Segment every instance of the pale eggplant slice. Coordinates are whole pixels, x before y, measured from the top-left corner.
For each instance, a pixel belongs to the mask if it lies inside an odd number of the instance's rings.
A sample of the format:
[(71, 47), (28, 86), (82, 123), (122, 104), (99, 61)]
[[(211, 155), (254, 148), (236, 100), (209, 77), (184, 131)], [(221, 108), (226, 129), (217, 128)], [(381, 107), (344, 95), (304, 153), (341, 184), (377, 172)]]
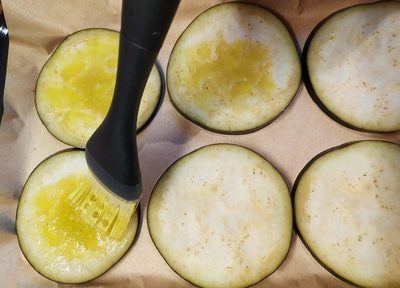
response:
[(294, 197), (295, 220), (302, 239), (305, 244), (320, 263), (337, 276), (357, 286), (379, 288), (400, 287), (400, 145), (382, 141), (360, 141), (333, 149), (318, 156), (307, 165), (296, 181)]
[(115, 239), (111, 238), (99, 229), (89, 224), (72, 203), (71, 195), (84, 185), (89, 188), (94, 179), (91, 175), (86, 163), (84, 152), (79, 150), (67, 150), (51, 156), (38, 165), (29, 177), (25, 185), (19, 201), (16, 219), (17, 234), (20, 247), (26, 259), (37, 272), (51, 280), (62, 283), (79, 283), (91, 280), (102, 274), (119, 261), (132, 244), (138, 229), (139, 217), (138, 211), (132, 218), (127, 230), (121, 239)]
[(261, 128), (274, 120), (289, 104), (297, 92), (301, 79), (301, 66), (296, 46), (290, 34), (284, 24), (275, 16), (263, 7), (244, 3), (225, 3), (210, 8), (197, 17), (186, 29), (175, 44), (169, 60), (167, 71), (167, 86), (171, 101), (180, 113), (193, 122), (207, 129), (221, 133), (234, 134), (241, 134), (251, 132)]
[(155, 186), (148, 205), (147, 220), (151, 237), (156, 247), (169, 266), (179, 275), (193, 284), (203, 287), (244, 287), (254, 284), (274, 272), (283, 261), (289, 250), (292, 232), (292, 212), (290, 196), (286, 183), (278, 171), (264, 158), (247, 148), (230, 144), (213, 144), (199, 149), (179, 159), (166, 170)]
[[(68, 36), (56, 49), (45, 64), (39, 75), (36, 86), (36, 108), (41, 120), (51, 134), (61, 141), (74, 147), (83, 148), (90, 137), (105, 117), (111, 103), (115, 84), (119, 42), (119, 33), (111, 30), (97, 28), (78, 31)], [(137, 125), (137, 131), (145, 126), (155, 112), (163, 92), (163, 84), (159, 70), (155, 64), (152, 70), (140, 103)]]
[(377, 3), (359, 5), (336, 12), (319, 24), (311, 34), (306, 44), (305, 51), (305, 83), (310, 93), (319, 105), (331, 118), (348, 127), (358, 130), (382, 133), (400, 131), (400, 2), (394, 1), (382, 1)]

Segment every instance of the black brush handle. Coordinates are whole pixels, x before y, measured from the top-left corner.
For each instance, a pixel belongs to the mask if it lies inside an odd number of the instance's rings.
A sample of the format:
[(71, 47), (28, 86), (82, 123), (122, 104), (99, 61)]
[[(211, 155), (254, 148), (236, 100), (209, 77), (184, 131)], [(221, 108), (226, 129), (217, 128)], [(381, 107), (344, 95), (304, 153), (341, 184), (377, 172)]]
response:
[(113, 99), (106, 118), (89, 140), (86, 146), (86, 156), (89, 166), (100, 181), (115, 194), (129, 201), (139, 199), (141, 194), (141, 175), (139, 165), (136, 140), (136, 124), (140, 101), (148, 78), (151, 71), (180, 1), (176, 0), (123, 0), (120, 41), (117, 75)]
[(5, 86), (6, 74), (8, 55), (9, 43), (8, 31), (3, 13), (0, 12), (0, 125), (1, 123), (2, 117), (4, 110), (4, 90)]
[(123, 0), (121, 34), (125, 36), (130, 41), (137, 44), (150, 51), (154, 51), (158, 53), (161, 47), (167, 33), (180, 1), (174, 0)]

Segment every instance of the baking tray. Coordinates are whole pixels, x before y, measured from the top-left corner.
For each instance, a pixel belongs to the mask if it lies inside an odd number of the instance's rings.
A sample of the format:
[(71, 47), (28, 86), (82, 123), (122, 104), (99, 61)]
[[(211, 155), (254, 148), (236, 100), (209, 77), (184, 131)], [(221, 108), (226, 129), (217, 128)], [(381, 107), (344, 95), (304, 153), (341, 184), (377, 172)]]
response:
[[(119, 30), (121, 1), (111, 0), (68, 0), (2, 0), (10, 35), (10, 44), (5, 93), (5, 111), (0, 128), (0, 222), (0, 278), (2, 287), (70, 287), (75, 286), (57, 284), (40, 276), (24, 259), (19, 249), (14, 227), (17, 202), (24, 183), (35, 166), (50, 155), (68, 147), (51, 136), (40, 121), (34, 107), (34, 89), (36, 79), (41, 68), (58, 43), (69, 33), (86, 28), (100, 27)], [(139, 157), (143, 176), (144, 195), (141, 202), (145, 214), (149, 194), (162, 172), (179, 157), (204, 145), (221, 142), (239, 144), (252, 149), (266, 158), (283, 174), (291, 188), (297, 175), (308, 161), (323, 150), (348, 142), (366, 139), (381, 139), (400, 143), (400, 133), (382, 134), (362, 133), (343, 127), (324, 114), (311, 98), (302, 84), (296, 96), (287, 109), (273, 122), (259, 131), (243, 135), (222, 135), (202, 129), (181, 116), (173, 107), (167, 94), (164, 98), (159, 110), (150, 124), (138, 136)], [(194, 287), (169, 268), (151, 241), (144, 216), (139, 239), (122, 260), (104, 275), (82, 286), (89, 287)], [(290, 251), (280, 268), (270, 276), (254, 286), (274, 288), (283, 287), (352, 287), (329, 273), (312, 257), (295, 233)], [(266, 0), (262, 1), (246, 1), (264, 6), (282, 17), (295, 37), (301, 51), (307, 37), (314, 27), (324, 18), (335, 11), (355, 4), (373, 2), (365, 1)], [(179, 8), (158, 59), (164, 71), (173, 45), (186, 26), (201, 12), (212, 6), (226, 1), (205, 0), (201, 1), (183, 0)]]

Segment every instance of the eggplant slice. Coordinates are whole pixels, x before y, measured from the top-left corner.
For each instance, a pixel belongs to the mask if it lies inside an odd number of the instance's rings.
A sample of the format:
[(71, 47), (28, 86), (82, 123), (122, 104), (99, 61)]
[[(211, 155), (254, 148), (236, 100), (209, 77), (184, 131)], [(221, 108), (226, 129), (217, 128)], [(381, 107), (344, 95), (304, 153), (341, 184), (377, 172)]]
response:
[(84, 152), (77, 150), (69, 150), (54, 155), (46, 159), (32, 172), (25, 185), (18, 205), (16, 221), (17, 235), (21, 250), (28, 261), (37, 272), (53, 281), (64, 283), (79, 283), (91, 280), (104, 273), (120, 259), (132, 244), (138, 229), (138, 212), (133, 216), (128, 228), (121, 239), (114, 239), (87, 223), (84, 216), (72, 204), (71, 195), (84, 185), (88, 187), (94, 181), (86, 164)]
[(381, 141), (361, 141), (323, 153), (309, 163), (297, 179), (294, 197), (295, 218), (297, 227), (303, 241), (320, 263), (336, 275), (345, 280), (362, 287), (400, 287), (400, 145)]
[[(76, 32), (70, 35), (58, 46), (44, 66), (38, 78), (36, 88), (36, 108), (40, 118), (50, 133), (61, 141), (74, 147), (83, 148), (90, 137), (105, 117), (111, 103), (115, 84), (119, 42), (119, 32), (103, 29), (88, 29)], [(162, 95), (162, 81), (160, 73), (156, 65), (152, 70), (140, 103), (137, 125), (138, 131), (148, 122), (155, 111)]]
[(325, 112), (335, 120), (344, 125), (357, 130), (376, 132), (391, 132), (400, 130), (400, 6), (400, 2), (392, 1), (384, 1), (375, 3), (360, 5), (345, 9), (330, 16), (321, 23), (312, 33), (307, 42), (305, 51), (306, 63), (306, 84), (310, 93)]
[(205, 11), (188, 26), (176, 43), (169, 60), (167, 71), (167, 86), (171, 101), (180, 113), (193, 122), (207, 129), (221, 133), (236, 134), (245, 133), (260, 129), (272, 121), (288, 106), (298, 89), (301, 79), (301, 73), (300, 62), (296, 46), (290, 34), (284, 24), (270, 12), (262, 7), (251, 4), (239, 3), (228, 3), (215, 6)]
[(274, 272), (283, 261), (290, 247), (292, 231), (292, 211), (289, 191), (284, 180), (278, 171), (262, 157), (249, 149), (240, 146), (228, 144), (216, 144), (201, 148), (179, 159), (165, 171), (155, 186), (149, 202), (147, 215), (150, 234), (153, 241), (158, 250), (170, 267), (183, 278), (198, 286), (207, 287), (244, 287), (254, 284)]

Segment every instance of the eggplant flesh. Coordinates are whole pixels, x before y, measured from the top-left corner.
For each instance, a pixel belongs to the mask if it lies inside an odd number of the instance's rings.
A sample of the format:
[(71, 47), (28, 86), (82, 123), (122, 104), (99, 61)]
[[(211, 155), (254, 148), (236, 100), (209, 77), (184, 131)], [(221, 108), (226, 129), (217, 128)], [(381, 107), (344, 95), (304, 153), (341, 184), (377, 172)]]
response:
[(292, 212), (290, 196), (286, 183), (278, 171), (261, 156), (246, 148), (230, 144), (213, 144), (199, 149), (179, 159), (167, 169), (158, 181), (151, 195), (148, 207), (147, 220), (151, 237), (156, 247), (169, 266), (182, 277), (194, 284), (203, 287), (244, 287), (254, 284), (274, 272), (283, 261), (290, 247), (292, 231)]
[(88, 170), (83, 150), (63, 151), (48, 158), (38, 165), (29, 177), (25, 185), (19, 201), (16, 219), (16, 227), (19, 244), (26, 259), (36, 271), (45, 277), (53, 281), (63, 283), (82, 283), (93, 279), (104, 273), (122, 257), (132, 244), (138, 229), (138, 212), (133, 216), (125, 233), (120, 239), (114, 239), (101, 230), (88, 223), (87, 218), (78, 212), (70, 197), (83, 185), (88, 188), (94, 180)]
[(320, 23), (312, 33), (306, 45), (306, 68), (309, 80), (308, 86), (311, 93), (322, 108), (330, 116), (346, 126), (359, 130), (375, 132), (387, 132), (400, 131), (400, 39), (400, 2), (394, 1), (382, 1), (377, 3), (357, 5), (335, 13)]
[(180, 113), (193, 122), (207, 129), (221, 133), (236, 134), (247, 133), (261, 128), (274, 120), (289, 104), (297, 92), (301, 79), (301, 73), (300, 62), (296, 46), (288, 30), (280, 20), (270, 12), (262, 7), (251, 4), (239, 3), (225, 3), (210, 8), (197, 17), (186, 29), (175, 44), (169, 60), (167, 71), (167, 85), (171, 101)]
[(309, 163), (295, 182), (294, 203), (296, 225), (303, 241), (319, 262), (336, 275), (353, 284), (363, 287), (400, 287), (400, 281), (400, 170), (400, 145), (382, 141), (360, 141), (323, 153)]
[[(119, 33), (111, 30), (96, 28), (77, 31), (71, 34), (57, 47), (43, 67), (37, 79), (35, 101), (38, 114), (41, 120), (50, 133), (61, 141), (74, 147), (83, 148), (90, 137), (103, 120), (110, 106), (113, 94), (116, 76), (119, 41)], [(156, 65), (154, 65), (151, 72), (140, 103), (137, 122), (137, 130), (143, 128), (150, 120), (156, 109), (162, 95), (162, 81), (160, 73)]]

